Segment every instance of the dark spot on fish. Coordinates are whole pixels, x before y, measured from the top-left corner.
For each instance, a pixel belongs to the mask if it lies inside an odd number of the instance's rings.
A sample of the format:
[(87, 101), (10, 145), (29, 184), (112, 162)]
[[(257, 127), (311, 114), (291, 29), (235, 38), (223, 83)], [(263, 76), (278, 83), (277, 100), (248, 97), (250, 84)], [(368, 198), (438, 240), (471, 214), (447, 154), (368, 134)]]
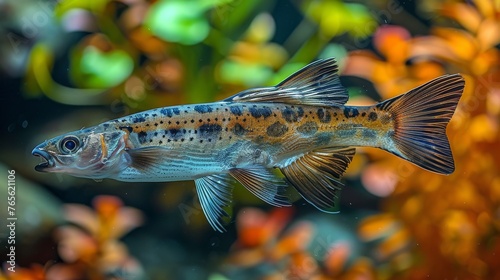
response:
[(239, 123), (236, 123), (232, 130), (234, 134), (239, 136), (243, 135), (246, 131)]
[(297, 128), (297, 131), (302, 134), (309, 135), (316, 133), (318, 129), (318, 125), (314, 122), (307, 122)]
[(345, 107), (344, 110), (344, 114), (346, 118), (355, 117), (357, 117), (359, 115), (359, 111), (355, 108), (349, 107)]
[(240, 116), (241, 114), (242, 116), (242, 107), (240, 106), (230, 106), (229, 108), (232, 114)]
[(337, 112), (334, 112), (333, 115), (335, 117), (337, 117)]
[(376, 121), (378, 118), (378, 114), (375, 112), (370, 112), (368, 115), (368, 120), (371, 121)]
[(148, 123), (145, 125), (148, 127), (151, 125)]
[(128, 131), (130, 134), (133, 130), (133, 128), (129, 126), (120, 126), (119, 129), (122, 130), (128, 130)]
[(319, 108), (317, 111), (317, 115), (319, 120), (323, 123), (329, 123), (331, 120), (331, 116), (330, 112), (323, 109), (324, 108)]
[(361, 116), (364, 117), (366, 116), (366, 112), (362, 112)]
[(109, 127), (109, 123), (105, 123), (103, 124), (104, 128), (108, 128)]
[(159, 143), (160, 145), (164, 143), (160, 140)]
[(149, 142), (152, 143), (153, 141), (153, 139), (150, 139)]
[(266, 118), (270, 116), (271, 116), (272, 112), (270, 108), (266, 107), (259, 108), (257, 107), (251, 107), (253, 108), (249, 108), (251, 116), (255, 118), (259, 118), (262, 117)]
[(176, 121), (176, 124), (179, 125), (181, 123), (178, 121)]
[(194, 110), (199, 113), (207, 113), (212, 112), (212, 108), (208, 105), (196, 105), (195, 107), (194, 105)]
[(170, 108), (162, 108), (160, 111), (161, 114), (166, 116), (168, 117), (172, 117), (173, 115), (172, 109)]
[(286, 121), (290, 123), (293, 122), (297, 122), (298, 118), (297, 112), (295, 112), (292, 108), (286, 107), (281, 111), (283, 117)]
[(168, 132), (170, 133), (171, 137), (175, 138), (176, 137), (180, 137), (182, 133), (181, 132), (179, 129), (173, 128), (171, 129), (169, 129)]
[(157, 114), (155, 113), (151, 115), (154, 117), (157, 117)]
[(282, 136), (288, 131), (288, 127), (285, 125), (279, 122), (275, 122), (267, 128), (267, 135), (273, 137), (278, 137)]
[(160, 124), (163, 124), (165, 122), (161, 121), (160, 120)]
[(160, 125), (158, 123), (154, 123), (155, 127), (156, 126)]
[(191, 137), (189, 139), (190, 141), (194, 141), (192, 140), (195, 138)]
[(195, 122), (193, 118), (191, 121), (191, 123), (194, 123)]
[(133, 117), (132, 120), (133, 123), (139, 123), (144, 122), (147, 120), (144, 117), (139, 115), (140, 116)]
[(147, 136), (148, 136), (146, 132), (144, 131), (142, 131), (138, 133), (138, 137), (139, 143), (144, 144), (147, 140)]
[(216, 124), (203, 124), (198, 128), (199, 130), (201, 135), (205, 137), (210, 136), (221, 134), (220, 133), (222, 129), (222, 128), (220, 125)]
[(297, 110), (298, 117), (300, 118), (304, 116), (304, 111), (302, 107), (298, 107)]
[(158, 136), (158, 132), (154, 132), (154, 136)]
[(375, 138), (377, 136), (376, 132), (370, 129), (364, 129), (362, 135), (364, 136), (362, 137), (369, 138)]
[(176, 115), (180, 115), (180, 110), (177, 108), (172, 108), (173, 113)]

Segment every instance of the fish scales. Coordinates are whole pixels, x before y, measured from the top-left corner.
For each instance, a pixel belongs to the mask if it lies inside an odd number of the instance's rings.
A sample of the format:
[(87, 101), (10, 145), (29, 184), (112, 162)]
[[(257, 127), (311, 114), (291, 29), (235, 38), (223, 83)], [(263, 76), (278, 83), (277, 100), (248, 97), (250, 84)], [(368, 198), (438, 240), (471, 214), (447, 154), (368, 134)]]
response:
[(331, 133), (331, 143), (338, 145), (360, 145), (368, 143), (372, 145), (375, 138), (390, 132), (393, 126), (392, 119), (389, 113), (378, 110), (372, 107), (350, 107), (346, 106), (327, 108), (321, 108), (310, 106), (293, 106), (282, 104), (248, 104), (216, 103), (203, 105), (206, 110), (195, 110), (194, 106), (180, 106), (173, 109), (177, 114), (171, 114), (161, 113), (162, 109), (157, 109), (113, 121), (113, 129), (122, 129), (135, 134), (141, 147), (168, 145), (186, 146), (190, 145), (204, 150), (208, 146), (215, 147), (224, 146), (237, 141), (246, 140), (260, 142), (268, 144), (279, 144), (285, 140), (297, 137), (309, 138), (319, 133)]
[[(447, 174), (454, 172), (454, 163), (446, 133), (446, 127), (456, 108), (465, 84), (460, 74), (441, 76), (394, 98), (369, 106), (347, 106), (348, 94), (340, 83), (334, 58), (314, 62), (296, 72), (274, 87), (248, 89), (219, 102), (158, 108), (109, 121), (96, 126), (64, 134), (48, 140), (34, 148), (33, 154), (45, 160), (34, 168), (39, 171), (66, 173), (75, 176), (96, 179), (108, 178), (128, 182), (160, 182), (194, 180), (201, 205), (210, 225), (216, 230), (224, 231), (223, 220), (227, 215), (224, 208), (230, 205), (234, 181), (238, 181), (254, 195), (271, 205), (280, 207), (291, 205), (284, 189), (292, 186), (308, 202), (321, 211), (335, 213), (340, 191), (343, 187), (342, 177), (355, 153), (355, 147), (366, 146), (380, 148), (432, 172)], [(275, 175), (272, 169), (279, 169), (285, 179)]]

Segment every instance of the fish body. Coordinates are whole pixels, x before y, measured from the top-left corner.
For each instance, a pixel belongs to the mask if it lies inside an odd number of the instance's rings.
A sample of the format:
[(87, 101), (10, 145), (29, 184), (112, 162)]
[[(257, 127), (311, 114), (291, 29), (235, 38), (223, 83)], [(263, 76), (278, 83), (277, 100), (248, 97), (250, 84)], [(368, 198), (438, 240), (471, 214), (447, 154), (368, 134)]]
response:
[[(290, 184), (309, 202), (322, 211), (330, 212), (342, 186), (341, 177), (351, 160), (358, 145), (381, 148), (433, 172), (448, 174), (454, 171), (454, 163), (445, 133), (447, 123), (453, 114), (464, 87), (464, 81), (460, 75), (445, 75), (395, 98), (370, 106), (345, 106), (348, 97), (337, 76), (337, 67), (333, 58), (314, 62), (300, 70), (275, 87), (250, 89), (219, 102), (168, 107), (149, 110), (106, 122), (96, 126), (58, 136), (39, 145), (32, 153), (47, 160), (35, 168), (40, 171), (67, 173), (76, 176), (97, 179), (109, 178), (128, 182), (157, 182), (194, 180), (203, 210), (213, 228), (222, 231), (221, 218), (228, 214), (222, 209), (230, 203), (232, 187), (235, 179), (257, 196), (272, 205), (285, 207), (290, 204), (282, 191)], [(270, 171), (277, 167), (287, 180), (280, 179)]]

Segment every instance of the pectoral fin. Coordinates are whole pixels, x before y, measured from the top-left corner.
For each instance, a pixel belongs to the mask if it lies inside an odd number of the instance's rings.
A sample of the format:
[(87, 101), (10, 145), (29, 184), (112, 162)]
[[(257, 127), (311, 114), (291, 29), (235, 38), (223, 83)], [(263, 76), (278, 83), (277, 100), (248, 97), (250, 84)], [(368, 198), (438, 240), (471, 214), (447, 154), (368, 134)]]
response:
[(290, 206), (290, 203), (286, 197), (282, 195), (286, 184), (284, 181), (278, 178), (263, 166), (250, 166), (250, 167), (230, 169), (229, 173), (247, 189), (257, 197), (271, 205), (276, 206)]
[(232, 197), (232, 189), (231, 178), (226, 174), (216, 174), (196, 179), (195, 182), (196, 188), (202, 209), (208, 221), (212, 228), (220, 232), (224, 232), (225, 230), (221, 221), (223, 217), (229, 218), (228, 213), (223, 208), (230, 205)]
[(355, 149), (350, 147), (343, 148), (327, 148), (310, 152), (297, 159), (286, 166), (280, 167), (280, 169), (290, 183), (294, 186), (304, 199), (320, 210), (326, 212), (333, 212), (334, 205), (343, 184), (340, 180), (347, 167), (355, 153)]
[(127, 152), (130, 156), (131, 160), (131, 166), (139, 170), (145, 171), (149, 168), (153, 168), (158, 167), (162, 165), (162, 156), (166, 155), (166, 149), (159, 147), (143, 147), (145, 148), (140, 148), (127, 150)]

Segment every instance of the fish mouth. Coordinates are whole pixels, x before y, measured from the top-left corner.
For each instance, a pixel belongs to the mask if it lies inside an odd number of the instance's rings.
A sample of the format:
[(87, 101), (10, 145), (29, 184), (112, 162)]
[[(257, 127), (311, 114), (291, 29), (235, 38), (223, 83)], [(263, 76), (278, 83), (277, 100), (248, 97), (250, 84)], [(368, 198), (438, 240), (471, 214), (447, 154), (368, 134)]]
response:
[(41, 172), (46, 172), (51, 168), (55, 166), (55, 163), (52, 157), (48, 152), (36, 148), (32, 151), (32, 155), (40, 157), (43, 161), (41, 163), (35, 166), (35, 170)]

